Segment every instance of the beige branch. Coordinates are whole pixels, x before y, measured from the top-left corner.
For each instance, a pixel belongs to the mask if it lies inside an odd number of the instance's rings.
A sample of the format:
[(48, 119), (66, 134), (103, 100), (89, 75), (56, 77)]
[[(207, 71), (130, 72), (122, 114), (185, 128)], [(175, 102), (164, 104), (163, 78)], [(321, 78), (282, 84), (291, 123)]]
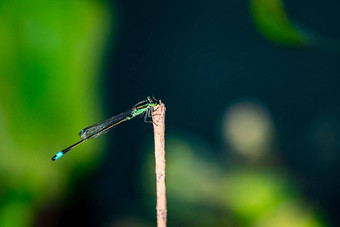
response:
[(155, 160), (156, 180), (157, 202), (156, 208), (157, 212), (157, 227), (166, 227), (167, 219), (167, 209), (166, 194), (165, 171), (165, 136), (164, 138), (165, 130), (165, 113), (166, 109), (164, 104), (159, 100), (159, 105), (155, 107), (155, 109), (152, 115), (154, 131), (155, 151)]

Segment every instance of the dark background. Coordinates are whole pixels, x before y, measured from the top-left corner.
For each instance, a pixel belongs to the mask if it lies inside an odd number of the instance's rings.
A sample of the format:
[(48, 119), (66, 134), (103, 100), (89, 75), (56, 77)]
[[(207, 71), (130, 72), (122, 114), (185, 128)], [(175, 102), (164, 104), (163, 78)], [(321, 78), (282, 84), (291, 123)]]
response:
[[(330, 217), (334, 225), (339, 224), (338, 208), (339, 168), (340, 133), (339, 108), (339, 55), (315, 49), (279, 46), (267, 41), (256, 31), (249, 13), (249, 5), (247, 1), (150, 1), (146, 2), (129, 0), (113, 2), (117, 7), (118, 24), (115, 36), (115, 42), (107, 55), (107, 65), (105, 69), (105, 101), (108, 113), (117, 112), (112, 106), (123, 107), (150, 94), (162, 99), (167, 108), (166, 125), (168, 131), (179, 129), (184, 131), (195, 132), (213, 144), (221, 143), (214, 127), (216, 119), (228, 103), (243, 97), (255, 97), (265, 103), (273, 117), (279, 134), (278, 143), (281, 149), (279, 155), (283, 163), (299, 182), (307, 199), (319, 204)], [(88, 192), (94, 202), (86, 205), (96, 210), (96, 218), (92, 220), (95, 224), (109, 215), (144, 214), (139, 203), (130, 204), (140, 199), (137, 180), (142, 155), (138, 149), (143, 139), (140, 135), (151, 133), (151, 126), (142, 126), (140, 122), (130, 122), (113, 134), (117, 140), (109, 145), (110, 151), (100, 171), (88, 180), (93, 184), (83, 196), (88, 197)], [(334, 1), (323, 2), (317, 1), (286, 1), (287, 10), (292, 17), (319, 32), (336, 37), (340, 36), (338, 11), (340, 4)], [(319, 127), (323, 127), (325, 131), (320, 141), (315, 141), (312, 135), (308, 135), (312, 125), (322, 117), (328, 118)], [(78, 200), (71, 204), (73, 210), (75, 206), (79, 211)], [(74, 218), (72, 213), (63, 223), (68, 223), (68, 218)], [(88, 223), (87, 218), (81, 218), (84, 224)], [(119, 182), (118, 188), (115, 182)]]

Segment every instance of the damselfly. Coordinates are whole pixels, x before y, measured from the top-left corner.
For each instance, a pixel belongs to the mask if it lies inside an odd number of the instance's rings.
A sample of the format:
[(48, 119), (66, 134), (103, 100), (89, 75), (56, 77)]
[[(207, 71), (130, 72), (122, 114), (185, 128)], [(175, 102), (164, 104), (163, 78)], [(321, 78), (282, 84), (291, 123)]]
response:
[(131, 109), (123, 112), (106, 120), (85, 128), (78, 133), (82, 140), (74, 144), (59, 152), (52, 157), (52, 162), (60, 158), (66, 153), (77, 146), (86, 141), (90, 139), (95, 138), (107, 132), (114, 127), (123, 122), (131, 119), (137, 116), (144, 116), (144, 121), (146, 121), (148, 116), (150, 118), (154, 107), (158, 106), (158, 101), (152, 96), (148, 96), (147, 99), (138, 103)]

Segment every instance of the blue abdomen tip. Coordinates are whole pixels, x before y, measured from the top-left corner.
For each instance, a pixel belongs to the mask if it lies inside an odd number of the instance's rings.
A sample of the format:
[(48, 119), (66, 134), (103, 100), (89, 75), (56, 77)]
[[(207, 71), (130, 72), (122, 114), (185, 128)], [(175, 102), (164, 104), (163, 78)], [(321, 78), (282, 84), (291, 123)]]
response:
[(58, 159), (65, 154), (61, 151), (59, 152), (54, 156), (52, 157), (52, 161), (54, 161)]

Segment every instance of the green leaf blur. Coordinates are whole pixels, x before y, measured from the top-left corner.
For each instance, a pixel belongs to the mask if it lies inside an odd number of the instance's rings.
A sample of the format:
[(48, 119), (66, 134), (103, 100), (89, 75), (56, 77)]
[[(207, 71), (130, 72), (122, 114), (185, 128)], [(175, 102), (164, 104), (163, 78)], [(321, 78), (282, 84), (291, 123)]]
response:
[[(99, 68), (102, 57), (103, 48), (107, 35), (108, 30), (109, 12), (100, 1), (53, 1), (35, 0), (31, 1), (0, 1), (0, 98), (0, 135), (1, 139), (0, 148), (0, 226), (31, 226), (35, 218), (35, 213), (41, 205), (46, 204), (47, 198), (51, 199), (53, 204), (61, 198), (63, 190), (69, 190), (73, 179), (96, 164), (100, 155), (101, 147), (99, 143), (94, 142), (83, 148), (82, 154), (53, 164), (50, 160), (54, 153), (78, 139), (74, 130), (98, 119), (101, 115), (101, 103), (98, 96), (99, 83), (98, 85)], [(85, 152), (94, 148), (99, 152)]]
[(268, 39), (277, 43), (285, 45), (302, 46), (308, 44), (308, 38), (301, 32), (296, 28), (288, 16), (284, 8), (284, 3), (280, 0), (250, 0), (250, 6), (251, 14), (253, 18), (255, 24), (259, 32)]
[[(318, 214), (318, 209), (306, 204), (302, 199), (295, 182), (288, 174), (281, 171), (279, 167), (274, 168), (254, 165), (244, 162), (226, 165), (223, 159), (217, 160), (210, 155), (213, 148), (200, 139), (193, 136), (173, 135), (167, 138), (167, 195), (169, 216), (174, 218), (169, 220), (170, 226), (270, 226), (283, 227), (287, 226), (304, 227), (311, 227), (328, 226)], [(151, 216), (155, 216), (155, 211), (152, 206), (155, 200), (155, 190), (154, 158), (150, 149), (147, 164), (142, 171), (142, 183), (146, 192), (145, 204)]]

